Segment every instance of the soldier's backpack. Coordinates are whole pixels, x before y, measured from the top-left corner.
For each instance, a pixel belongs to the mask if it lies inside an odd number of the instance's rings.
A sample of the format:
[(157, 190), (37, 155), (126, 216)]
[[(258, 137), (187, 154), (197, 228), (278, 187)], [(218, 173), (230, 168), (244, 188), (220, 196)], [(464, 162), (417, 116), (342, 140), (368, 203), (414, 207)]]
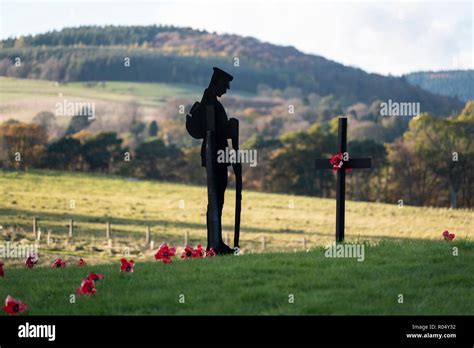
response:
[(199, 102), (195, 102), (192, 107), (188, 115), (186, 115), (186, 129), (191, 136), (196, 139), (202, 139), (206, 136), (206, 131), (205, 114), (204, 109)]

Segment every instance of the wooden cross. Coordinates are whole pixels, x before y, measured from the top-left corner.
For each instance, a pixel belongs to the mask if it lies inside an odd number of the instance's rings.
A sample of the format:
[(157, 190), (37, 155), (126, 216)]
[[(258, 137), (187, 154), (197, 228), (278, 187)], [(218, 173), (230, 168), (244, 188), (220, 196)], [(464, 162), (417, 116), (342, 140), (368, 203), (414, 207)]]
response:
[[(340, 242), (344, 241), (345, 204), (345, 176), (346, 174), (345, 169), (349, 168), (356, 169), (371, 168), (371, 158), (349, 158), (349, 160), (343, 160), (343, 164), (341, 168), (337, 170), (336, 204), (336, 242)], [(338, 145), (339, 153), (343, 153), (343, 158), (348, 158), (347, 147), (347, 117), (340, 117), (338, 125)], [(316, 169), (333, 169), (329, 159), (315, 159), (315, 165)]]

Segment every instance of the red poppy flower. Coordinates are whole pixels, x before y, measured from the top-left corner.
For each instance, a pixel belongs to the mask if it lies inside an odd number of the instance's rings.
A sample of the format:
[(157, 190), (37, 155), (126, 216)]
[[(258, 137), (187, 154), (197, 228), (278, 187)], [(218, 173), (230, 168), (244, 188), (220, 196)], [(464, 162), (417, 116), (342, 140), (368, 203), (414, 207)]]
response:
[(9, 295), (8, 295), (5, 301), (5, 305), (2, 309), (7, 313), (11, 315), (17, 315), (21, 313), (26, 310), (27, 306), (28, 305), (19, 300), (14, 299), (14, 298)]
[(454, 240), (455, 236), (455, 234), (448, 233), (450, 232), (446, 230), (445, 230), (442, 235), (443, 236), (445, 240), (450, 241)]
[(187, 244), (183, 251), (181, 255), (181, 258), (184, 259), (188, 259), (193, 257), (193, 248), (188, 245)]
[(37, 264), (39, 258), (38, 254), (34, 253), (33, 253), (26, 259), (25, 264), (26, 264), (28, 268), (32, 269), (35, 264)]
[(66, 262), (59, 258), (58, 258), (54, 260), (51, 265), (52, 268), (65, 268), (66, 266)]
[(207, 249), (205, 256), (207, 257), (211, 257), (216, 256), (216, 254), (213, 248), (211, 247), (208, 251)]
[(93, 282), (104, 279), (104, 275), (100, 273), (98, 274), (97, 274), (94, 272), (90, 272), (88, 276), (84, 279), (87, 279), (93, 281)]
[(0, 277), (4, 277), (4, 263), (0, 261)]
[(78, 266), (82, 266), (86, 265), (86, 261), (82, 258), (80, 258), (78, 262)]
[(164, 264), (168, 264), (172, 262), (171, 256), (172, 258), (175, 254), (176, 250), (176, 248), (171, 248), (167, 245), (166, 241), (165, 243), (161, 244), (155, 255), (155, 259), (158, 260), (162, 260)]
[[(330, 163), (333, 167), (333, 171), (336, 172), (343, 167), (344, 162), (344, 158), (342, 153), (338, 153), (333, 155), (332, 155), (329, 161)], [(347, 172), (351, 172), (352, 170), (352, 168), (345, 168), (346, 173)]]
[(193, 258), (202, 258), (204, 255), (204, 250), (203, 252), (202, 247), (200, 243), (194, 250), (193, 248)]
[(76, 293), (79, 295), (94, 295), (96, 292), (96, 290), (94, 281), (87, 278), (85, 278), (82, 282), (80, 287), (76, 289)]
[(196, 258), (201, 258), (204, 256), (204, 252), (202, 249), (202, 247), (200, 243), (196, 248), (193, 248), (188, 245), (185, 247), (181, 255), (182, 260), (183, 259)]
[(123, 258), (120, 260), (121, 264), (120, 270), (123, 272), (129, 272), (133, 273), (134, 263), (134, 261), (132, 260), (128, 261), (124, 258)]

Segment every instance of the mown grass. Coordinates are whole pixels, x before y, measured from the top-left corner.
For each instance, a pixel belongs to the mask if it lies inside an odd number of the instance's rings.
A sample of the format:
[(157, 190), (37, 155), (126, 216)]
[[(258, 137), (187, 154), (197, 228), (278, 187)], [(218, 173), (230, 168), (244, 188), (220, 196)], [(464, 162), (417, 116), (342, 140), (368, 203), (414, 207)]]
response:
[(75, 82), (64, 84), (59, 84), (53, 81), (25, 79), (18, 79), (6, 77), (0, 77), (0, 101), (5, 102), (29, 98), (56, 97), (61, 93), (65, 98), (72, 97), (119, 102), (131, 100), (135, 98), (140, 98), (145, 104), (158, 105), (167, 98), (174, 97), (183, 97), (202, 94), (197, 86), (181, 84), (148, 83), (108, 81), (103, 84), (99, 83)]
[[(244, 191), (242, 217), (242, 243), (243, 255), (186, 261), (177, 260), (169, 266), (152, 260), (153, 251), (144, 244), (145, 226), (150, 225), (155, 246), (164, 241), (178, 247), (178, 255), (184, 242), (184, 233), (188, 232), (190, 244), (205, 243), (206, 233), (205, 219), (206, 189), (201, 187), (150, 181), (133, 181), (122, 178), (88, 174), (47, 171), (26, 172), (0, 172), (0, 220), (3, 241), (32, 245), (31, 223), (33, 216), (37, 216), (44, 236), (38, 243), (41, 258), (40, 267), (30, 270), (21, 265), (23, 259), (5, 259), (6, 277), (0, 279), (0, 300), (9, 294), (25, 301), (29, 306), (27, 314), (192, 314), (473, 314), (474, 253), (472, 211), (413, 207), (374, 203), (346, 202), (346, 235), (348, 243), (361, 242), (366, 243), (365, 260), (325, 258), (323, 246), (333, 242), (335, 200)], [(98, 283), (98, 294), (91, 298), (77, 298), (74, 304), (70, 304), (70, 297), (90, 270), (105, 273), (106, 279)], [(233, 190), (228, 190), (224, 215), (225, 234), (233, 230)], [(120, 274), (118, 261), (126, 252), (137, 261), (135, 274)], [(49, 263), (58, 255), (70, 263), (66, 269), (50, 269)], [(105, 223), (108, 219), (112, 224), (113, 248), (109, 249), (105, 237)], [(457, 234), (453, 243), (441, 241), (441, 233), (445, 228)], [(75, 220), (75, 234), (72, 240), (67, 239), (67, 225), (69, 217)], [(80, 268), (75, 265), (79, 257), (86, 257), (89, 266)], [(50, 231), (54, 241), (48, 246), (45, 239), (46, 230)], [(266, 237), (266, 250), (261, 250), (261, 236)], [(307, 252), (303, 252), (302, 237), (307, 239)], [(185, 303), (179, 303), (180, 293), (185, 295)], [(294, 294), (295, 303), (289, 303), (289, 294)], [(453, 247), (457, 247), (459, 255), (453, 257)], [(398, 303), (400, 293), (404, 298), (404, 303)]]
[[(122, 274), (119, 270), (119, 263), (81, 267), (70, 265), (64, 269), (52, 269), (48, 267), (49, 260), (41, 260), (44, 266), (32, 269), (20, 268), (6, 268), (6, 277), (0, 280), (0, 298), (5, 298), (8, 294), (21, 299), (30, 305), (25, 315), (77, 315), (82, 314), (101, 315), (150, 314), (173, 315), (256, 314), (260, 315), (313, 314), (384, 314), (395, 315), (474, 314), (474, 294), (472, 290), (474, 279), (474, 244), (470, 242), (419, 241), (388, 241), (365, 248), (365, 261), (359, 262), (354, 259), (327, 258), (323, 247), (313, 249), (308, 252), (258, 254), (175, 261), (169, 266), (156, 261), (137, 262), (134, 274)], [(106, 278), (98, 283), (96, 296), (91, 297), (78, 297), (71, 304), (71, 296), (89, 271), (103, 272)], [(453, 247), (458, 248), (459, 256), (453, 256)], [(179, 303), (180, 295), (184, 295), (185, 303)], [(290, 295), (294, 295), (294, 303), (289, 303)], [(399, 294), (403, 295), (403, 303), (399, 303)]]

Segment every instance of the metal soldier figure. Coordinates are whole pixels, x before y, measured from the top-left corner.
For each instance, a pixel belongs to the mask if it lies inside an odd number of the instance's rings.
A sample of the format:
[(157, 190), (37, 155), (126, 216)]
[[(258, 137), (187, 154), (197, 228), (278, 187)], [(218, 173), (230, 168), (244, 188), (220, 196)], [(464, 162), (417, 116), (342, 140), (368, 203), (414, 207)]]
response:
[(228, 254), (238, 250), (240, 227), (240, 214), (242, 183), (242, 170), (240, 162), (232, 164), (236, 178), (236, 209), (234, 239), (234, 250), (224, 243), (222, 237), (222, 225), (221, 221), (225, 192), (228, 181), (228, 167), (232, 163), (218, 163), (216, 154), (220, 150), (225, 151), (228, 146), (228, 139), (231, 139), (233, 149), (238, 150), (239, 125), (238, 120), (234, 118), (228, 119), (224, 108), (217, 98), (222, 96), (230, 87), (230, 82), (234, 79), (231, 75), (215, 66), (208, 88), (204, 92), (201, 102), (194, 103), (186, 120), (186, 129), (191, 136), (197, 139), (203, 139), (201, 150), (201, 165), (206, 168), (208, 195), (207, 220), (208, 243), (207, 250), (212, 247), (217, 254)]

